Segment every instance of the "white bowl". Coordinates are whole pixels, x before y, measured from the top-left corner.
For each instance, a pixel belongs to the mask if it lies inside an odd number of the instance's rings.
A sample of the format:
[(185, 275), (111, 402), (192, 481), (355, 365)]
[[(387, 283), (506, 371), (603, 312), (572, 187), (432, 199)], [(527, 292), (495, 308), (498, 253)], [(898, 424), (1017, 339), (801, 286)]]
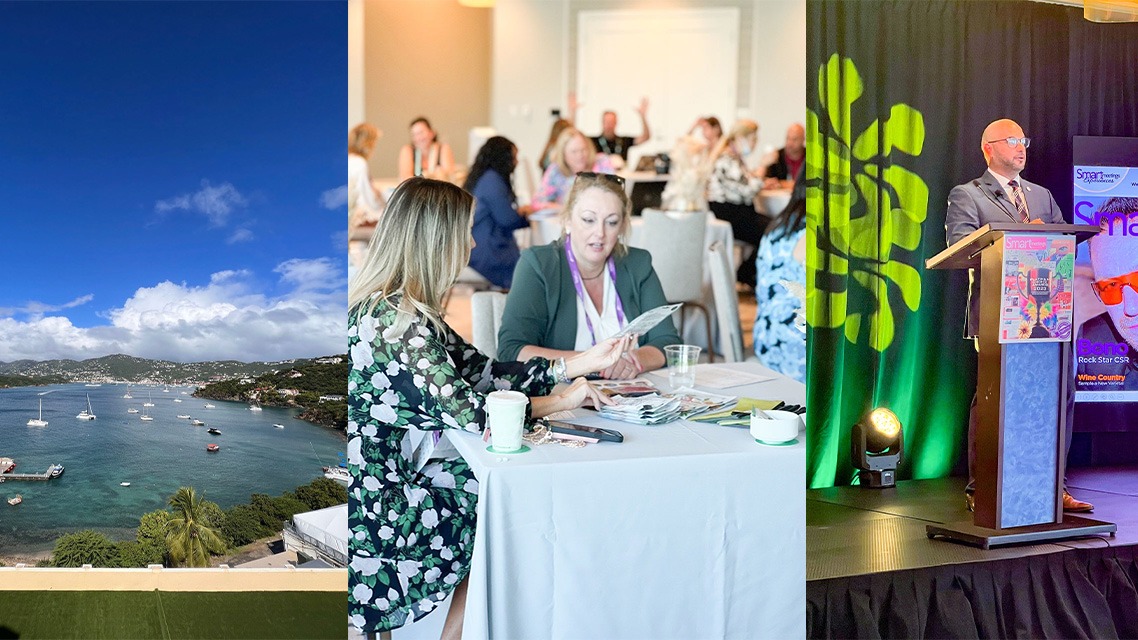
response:
[(801, 419), (799, 415), (793, 412), (778, 410), (768, 410), (764, 411), (770, 419), (766, 419), (759, 415), (752, 415), (750, 421), (750, 433), (755, 439), (765, 443), (778, 444), (788, 442), (796, 438), (799, 432), (801, 424)]

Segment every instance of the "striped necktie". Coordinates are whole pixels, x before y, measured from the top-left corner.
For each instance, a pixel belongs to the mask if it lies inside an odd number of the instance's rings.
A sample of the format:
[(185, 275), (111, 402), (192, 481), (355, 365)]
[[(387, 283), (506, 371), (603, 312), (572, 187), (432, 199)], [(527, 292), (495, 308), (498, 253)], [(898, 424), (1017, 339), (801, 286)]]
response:
[(1022, 222), (1026, 223), (1030, 221), (1029, 215), (1025, 199), (1018, 183), (1016, 180), (1010, 180), (1008, 184), (1011, 189), (1012, 199), (1020, 216)]

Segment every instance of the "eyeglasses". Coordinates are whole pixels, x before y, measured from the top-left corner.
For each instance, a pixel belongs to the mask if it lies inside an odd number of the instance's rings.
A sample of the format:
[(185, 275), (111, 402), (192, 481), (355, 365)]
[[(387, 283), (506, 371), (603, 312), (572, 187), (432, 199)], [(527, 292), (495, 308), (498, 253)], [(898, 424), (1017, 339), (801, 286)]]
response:
[(625, 179), (619, 175), (606, 173), (588, 172), (580, 172), (576, 174), (577, 178), (592, 179), (602, 179), (613, 183), (622, 188), (625, 186)]
[(1118, 277), (1093, 282), (1093, 287), (1099, 296), (1102, 302), (1107, 305), (1114, 305), (1123, 302), (1124, 288), (1128, 287), (1137, 294), (1138, 292), (1138, 270)]
[(1024, 148), (1029, 148), (1031, 141), (1031, 137), (1025, 137), (1019, 138), (1013, 137), (1009, 137), (1004, 139), (988, 140), (988, 143), (1006, 142), (1008, 146), (1013, 148), (1020, 144), (1022, 144)]

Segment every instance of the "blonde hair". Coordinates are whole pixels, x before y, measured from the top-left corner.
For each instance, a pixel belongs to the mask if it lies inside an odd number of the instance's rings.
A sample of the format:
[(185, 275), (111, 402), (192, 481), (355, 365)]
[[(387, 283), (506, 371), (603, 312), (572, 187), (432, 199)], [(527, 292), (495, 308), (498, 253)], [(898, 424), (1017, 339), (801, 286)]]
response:
[(592, 169), (596, 160), (596, 150), (591, 140), (577, 129), (571, 126), (564, 129), (557, 138), (550, 155), (550, 164), (556, 164), (565, 176), (572, 176), (576, 173), (569, 167), (565, 159), (565, 148), (572, 139), (579, 136), (583, 141), (586, 147), (586, 170)]
[(378, 140), (380, 133), (377, 127), (368, 123), (361, 123), (349, 131), (348, 142), (348, 152), (368, 158), (373, 150)]
[(614, 248), (614, 253), (618, 256), (624, 256), (628, 253), (627, 239), (631, 226), (631, 214), (632, 208), (631, 201), (622, 184), (615, 179), (615, 175), (606, 174), (584, 175), (578, 174), (562, 208), (559, 217), (562, 224), (561, 238), (564, 242), (566, 234), (566, 229), (570, 221), (578, 199), (586, 190), (595, 188), (616, 196), (620, 201), (622, 206), (620, 227), (617, 244)]
[(713, 150), (709, 155), (709, 161), (713, 163), (724, 151), (728, 145), (737, 140), (748, 136), (758, 131), (759, 126), (754, 120), (746, 119), (742, 119), (734, 123), (734, 124), (728, 133), (720, 138)]
[(420, 177), (412, 177), (400, 184), (392, 195), (384, 215), (370, 242), (363, 265), (350, 284), (348, 295), (349, 308), (361, 314), (368, 313), (378, 301), (401, 295), (397, 308), (401, 315), (393, 328), (400, 334), (417, 315), (426, 319), (440, 332), (444, 330), (442, 299), (469, 261), (471, 246), (470, 224), (475, 202), (473, 196), (451, 183)]

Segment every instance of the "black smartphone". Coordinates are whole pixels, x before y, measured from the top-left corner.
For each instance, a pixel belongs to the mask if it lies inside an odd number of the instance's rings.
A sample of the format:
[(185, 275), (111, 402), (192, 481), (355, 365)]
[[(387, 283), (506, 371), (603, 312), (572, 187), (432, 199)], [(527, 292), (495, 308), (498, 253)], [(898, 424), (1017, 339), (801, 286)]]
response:
[(550, 429), (553, 433), (557, 433), (611, 442), (623, 442), (623, 435), (619, 432), (614, 430), (573, 424), (551, 420), (549, 423)]

